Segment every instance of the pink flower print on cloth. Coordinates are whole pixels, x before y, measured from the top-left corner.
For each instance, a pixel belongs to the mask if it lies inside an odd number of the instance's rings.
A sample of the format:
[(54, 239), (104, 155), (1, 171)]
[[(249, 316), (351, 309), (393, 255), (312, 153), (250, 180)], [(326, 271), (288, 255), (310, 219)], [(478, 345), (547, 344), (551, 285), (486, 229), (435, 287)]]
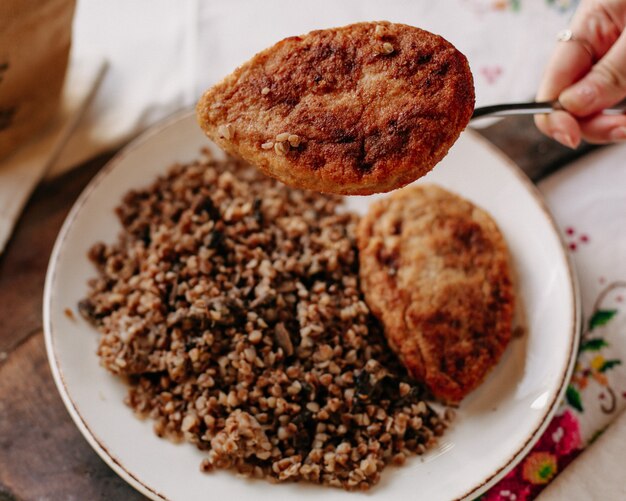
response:
[(568, 244), (569, 249), (572, 251), (576, 251), (579, 245), (584, 245), (589, 243), (590, 237), (585, 233), (581, 233), (577, 232), (575, 228), (569, 225), (565, 230), (566, 239)]
[(537, 496), (542, 489), (580, 453), (582, 444), (578, 420), (572, 411), (566, 409), (562, 414), (555, 416), (546, 430), (528, 455), (501, 481), (479, 499), (483, 501), (501, 501), (508, 500), (512, 501), (529, 500)]
[(489, 85), (494, 85), (498, 80), (502, 74), (503, 70), (501, 66), (497, 65), (493, 65), (491, 66), (484, 66), (479, 69), (479, 72)]

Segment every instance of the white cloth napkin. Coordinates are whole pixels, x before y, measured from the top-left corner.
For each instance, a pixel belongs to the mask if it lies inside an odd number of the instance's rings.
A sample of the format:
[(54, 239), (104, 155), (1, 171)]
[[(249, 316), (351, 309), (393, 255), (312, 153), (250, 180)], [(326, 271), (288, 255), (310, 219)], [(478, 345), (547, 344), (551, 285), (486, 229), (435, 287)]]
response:
[(59, 173), (92, 157), (96, 154), (118, 146), (163, 117), (194, 102), (193, 90), (196, 46), (194, 32), (196, 14), (195, 1), (185, 0), (173, 2), (169, 0), (109, 0), (105, 2), (97, 0), (81, 0), (77, 4), (74, 22), (73, 49), (76, 53), (96, 52), (104, 55), (110, 63), (108, 74), (92, 105), (87, 111), (79, 128), (68, 143), (52, 172)]
[(78, 4), (75, 21), (74, 46), (79, 51), (88, 50), (102, 52), (112, 64), (109, 74), (80, 128), (65, 149), (53, 172), (60, 172), (102, 151), (119, 145), (159, 119), (184, 106), (192, 106), (203, 91), (257, 52), (286, 36), (301, 34), (314, 29), (337, 26), (359, 21), (384, 19), (418, 26), (443, 35), (468, 56), (474, 74), (478, 105), (515, 100), (528, 100), (534, 96), (543, 66), (554, 43), (556, 32), (566, 26), (574, 4), (571, 0), (537, 1), (503, 0), (448, 0), (444, 3), (425, 0), (318, 0), (306, 2), (287, 0), (234, 0), (210, 2), (198, 0), (107, 0), (81, 0)]

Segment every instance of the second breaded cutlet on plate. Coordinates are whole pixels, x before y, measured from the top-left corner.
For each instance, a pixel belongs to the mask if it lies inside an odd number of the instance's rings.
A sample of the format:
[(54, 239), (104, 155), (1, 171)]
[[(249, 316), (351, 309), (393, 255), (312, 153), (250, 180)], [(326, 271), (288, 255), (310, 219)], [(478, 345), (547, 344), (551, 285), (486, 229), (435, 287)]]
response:
[(482, 382), (487, 374), (497, 363), (511, 338), (514, 304), (514, 294), (507, 247), (498, 227), (488, 213), (461, 197), (435, 185), (413, 185), (371, 205), (367, 214), (360, 222), (357, 235), (360, 254), (360, 269), (361, 285), (368, 304), (376, 316), (382, 321), (388, 342), (414, 377), (425, 383), (435, 397), (445, 402), (455, 404)]

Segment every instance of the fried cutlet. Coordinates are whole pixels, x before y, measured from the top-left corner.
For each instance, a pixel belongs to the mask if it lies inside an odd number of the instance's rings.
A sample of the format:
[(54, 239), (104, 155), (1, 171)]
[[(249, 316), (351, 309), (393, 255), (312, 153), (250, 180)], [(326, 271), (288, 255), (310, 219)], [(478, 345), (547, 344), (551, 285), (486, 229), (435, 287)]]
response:
[(414, 27), (386, 22), (365, 22), (338, 28), (315, 31), (305, 35), (287, 38), (259, 53), (205, 93), (197, 105), (197, 117), (207, 136), (228, 152), (240, 157), (259, 168), (266, 174), (294, 187), (341, 194), (360, 195), (389, 191), (405, 185), (430, 171), (445, 155), (469, 121), (474, 107), (473, 79), (465, 56), (442, 37)]
[(435, 397), (446, 403), (457, 403), (481, 383), (490, 369), (496, 365), (511, 337), (514, 305), (514, 294), (507, 247), (498, 227), (486, 212), (460, 197), (434, 185), (419, 185), (405, 188), (372, 205), (367, 215), (360, 222), (357, 235), (360, 257), (360, 279), (366, 300), (373, 313), (382, 321), (389, 344), (415, 378), (424, 382)]

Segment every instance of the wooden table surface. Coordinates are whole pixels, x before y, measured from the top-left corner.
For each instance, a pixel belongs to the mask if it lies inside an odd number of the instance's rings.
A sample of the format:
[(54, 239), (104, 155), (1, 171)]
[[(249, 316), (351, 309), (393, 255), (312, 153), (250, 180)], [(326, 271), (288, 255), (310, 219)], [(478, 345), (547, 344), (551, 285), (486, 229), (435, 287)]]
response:
[(27, 500), (133, 500), (145, 499), (122, 480), (97, 456), (75, 426), (64, 406), (54, 384), (46, 357), (42, 328), (42, 297), (46, 268), (56, 236), (71, 205), (85, 185), (108, 159), (111, 155), (103, 155), (59, 178), (38, 188), (27, 207), (5, 252), (0, 258), (0, 501)]
[[(55, 387), (46, 357), (42, 328), (42, 294), (47, 265), (55, 238), (70, 207), (86, 184), (112, 155), (106, 154), (98, 157), (59, 178), (41, 185), (31, 199), (0, 262), (0, 501), (29, 500), (127, 500), (145, 499), (115, 474), (94, 452), (72, 422)], [(559, 147), (538, 135), (528, 119), (508, 119), (481, 132), (506, 152), (535, 179), (580, 154)]]

